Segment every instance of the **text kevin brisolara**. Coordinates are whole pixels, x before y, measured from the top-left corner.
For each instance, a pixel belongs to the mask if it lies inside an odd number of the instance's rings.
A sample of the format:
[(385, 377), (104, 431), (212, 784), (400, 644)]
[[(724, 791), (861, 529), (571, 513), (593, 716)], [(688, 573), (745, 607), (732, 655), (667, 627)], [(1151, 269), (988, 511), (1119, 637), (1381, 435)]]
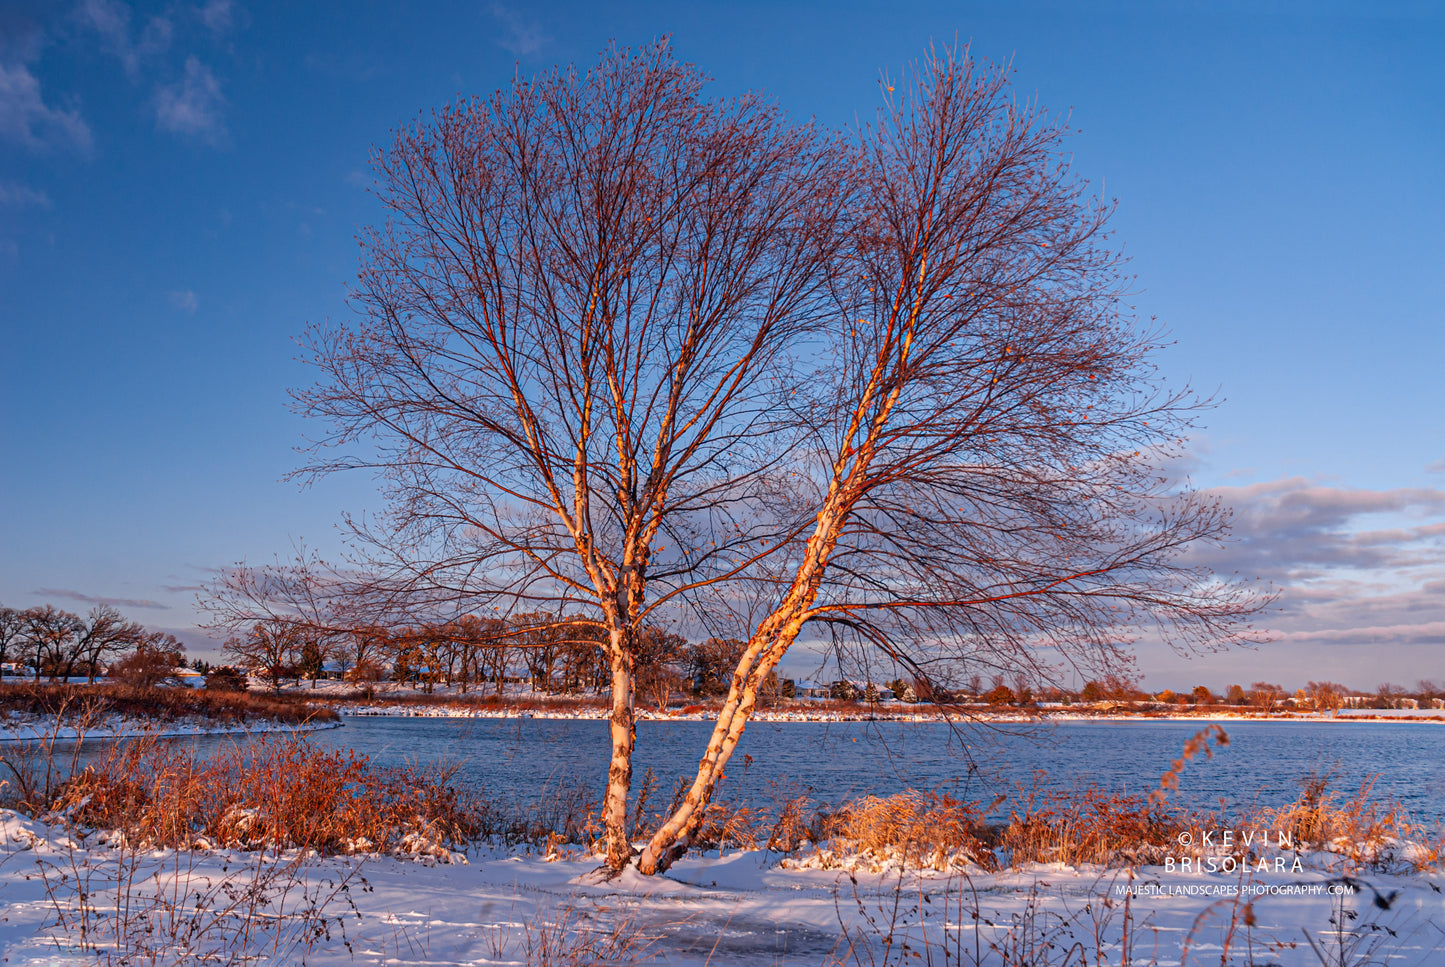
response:
[[(1176, 838), (1179, 845), (1190, 850), (1192, 855), (1179, 857), (1167, 856), (1164, 861), (1165, 872), (1202, 873), (1264, 872), (1297, 873), (1304, 869), (1298, 853), (1266, 855), (1267, 850), (1296, 850), (1296, 843), (1293, 831), (1264, 828), (1237, 828), (1225, 827), (1181, 831)], [(1236, 851), (1243, 851), (1243, 856), (1234, 855)]]

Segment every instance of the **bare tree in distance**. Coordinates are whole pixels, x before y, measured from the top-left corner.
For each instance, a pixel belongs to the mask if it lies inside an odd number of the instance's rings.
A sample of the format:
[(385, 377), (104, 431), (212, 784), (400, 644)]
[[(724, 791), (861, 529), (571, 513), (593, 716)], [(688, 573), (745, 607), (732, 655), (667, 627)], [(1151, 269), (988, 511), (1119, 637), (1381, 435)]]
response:
[(85, 668), (89, 681), (93, 682), (98, 671), (103, 667), (107, 656), (117, 654), (129, 647), (133, 647), (148, 639), (148, 635), (138, 623), (126, 621), (114, 607), (107, 605), (98, 605), (89, 613), (77, 638), (74, 650), (76, 662)]
[(184, 665), (184, 645), (170, 633), (144, 633), (135, 639), (133, 650), (122, 656), (107, 670), (108, 678), (130, 685), (143, 688), (153, 687), (176, 678), (176, 669)]
[[(1188, 566), (1187, 548), (1225, 535), (1229, 512), (1173, 485), (1165, 465), (1181, 449), (1196, 404), (1188, 392), (1164, 392), (1149, 362), (1160, 341), (1129, 316), (1119, 259), (1103, 235), (1109, 207), (1092, 200), (1061, 159), (1062, 125), (1010, 98), (1005, 77), (964, 57), (931, 59), (850, 147), (815, 129), (792, 126), (758, 97), (704, 101), (701, 76), (658, 45), (634, 54), (613, 50), (588, 74), (559, 71), (447, 109), (404, 130), (374, 159), (388, 226), (365, 235), (354, 326), (313, 329), (307, 345), (321, 378), (297, 402), (329, 425), (307, 474), (362, 468), (379, 474), (390, 509), (382, 519), (352, 522), (360, 561), (358, 595), (374, 613), (543, 614), (584, 647), (597, 635), (610, 674), (612, 755), (603, 807), (607, 867), (619, 871), (634, 857), (627, 828), (637, 665), (645, 629), (676, 615), (739, 642), (718, 721), (687, 794), (637, 858), (642, 873), (663, 871), (688, 848), (766, 682), (801, 634), (877, 649), (924, 688), (961, 670), (1047, 682), (1061, 665), (1104, 678), (1127, 666), (1123, 645), (1146, 629), (1187, 650), (1251, 639), (1242, 623), (1266, 602), (1249, 588)], [(323, 625), (314, 576), (292, 574), (294, 589), (272, 575), (236, 580), (247, 594), (295, 599)], [(541, 648), (555, 644), (537, 626), (516, 633)]]
[(283, 620), (258, 620), (244, 631), (228, 639), (223, 646), (223, 652), (239, 666), (265, 679), (275, 694), (279, 694), (285, 677), (294, 677), (308, 629), (300, 623)]
[(0, 664), (11, 662), (11, 650), (18, 647), (24, 639), (24, 626), (23, 611), (5, 606), (0, 606)]
[(76, 661), (75, 648), (85, 628), (85, 621), (73, 614), (48, 604), (21, 611), (20, 639), (26, 647), (34, 667), (35, 683), (39, 682), (42, 673), (47, 673), (52, 681), (60, 677), (67, 667)]

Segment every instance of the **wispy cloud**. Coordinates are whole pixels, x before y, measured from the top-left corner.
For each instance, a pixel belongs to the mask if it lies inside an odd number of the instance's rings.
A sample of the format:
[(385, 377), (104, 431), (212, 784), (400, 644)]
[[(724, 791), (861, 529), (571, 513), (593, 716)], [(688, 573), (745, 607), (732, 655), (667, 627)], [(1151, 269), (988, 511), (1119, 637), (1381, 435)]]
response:
[(1426, 467), (1426, 471), (1432, 473), (1445, 473), (1445, 457), (1442, 458), (1433, 462)]
[(90, 149), (92, 142), (90, 129), (77, 110), (56, 108), (46, 104), (42, 95), (39, 81), (24, 64), (7, 65), (0, 62), (0, 139), (16, 142), (32, 150), (51, 148), (75, 148), (85, 151)]
[(198, 298), (194, 291), (188, 290), (168, 292), (170, 300), (176, 308), (189, 314), (194, 314), (198, 307)]
[(33, 189), (26, 185), (15, 182), (0, 182), (0, 207), (19, 207), (34, 206), (44, 208), (49, 208), (51, 203), (47, 194), (43, 190)]
[(156, 123), (159, 128), (181, 136), (216, 145), (225, 137), (225, 129), (221, 114), (224, 102), (219, 83), (209, 69), (194, 56), (189, 56), (186, 61), (184, 79), (158, 89), (156, 100)]
[(197, 14), (202, 23), (210, 30), (217, 34), (226, 33), (234, 23), (234, 10), (231, 0), (210, 0), (198, 9)]
[(50, 598), (66, 599), (94, 605), (106, 605), (118, 607), (127, 607), (169, 610), (169, 606), (146, 599), (137, 599), (93, 596), (69, 589), (56, 589), (42, 588), (31, 592), (35, 595)]
[(162, 589), (171, 593), (194, 592), (198, 592), (206, 590), (205, 585), (163, 585)]
[(131, 37), (131, 8), (120, 0), (84, 0), (77, 11), (77, 16), (82, 24), (99, 34), (105, 47), (120, 60), (128, 76), (133, 80), (138, 80), (143, 61), (168, 49), (173, 35), (172, 21), (163, 16), (153, 16), (135, 38)]
[(491, 14), (501, 28), (495, 42), (504, 49), (519, 57), (531, 56), (537, 54), (551, 41), (551, 37), (544, 33), (539, 23), (533, 19), (525, 17), (514, 9), (498, 3), (491, 6)]
[(1365, 626), (1282, 632), (1277, 640), (1289, 642), (1316, 642), (1330, 644), (1368, 645), (1409, 644), (1445, 645), (1445, 621), (1432, 621), (1417, 624), (1371, 625)]

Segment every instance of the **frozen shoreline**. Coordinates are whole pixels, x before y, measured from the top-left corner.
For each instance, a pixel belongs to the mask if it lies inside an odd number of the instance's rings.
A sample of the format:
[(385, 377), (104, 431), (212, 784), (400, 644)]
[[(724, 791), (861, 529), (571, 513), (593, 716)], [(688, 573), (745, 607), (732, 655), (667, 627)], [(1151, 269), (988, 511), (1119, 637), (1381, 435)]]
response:
[[(239, 724), (225, 724), (197, 719), (185, 719), (159, 724), (150, 719), (110, 717), (79, 729), (71, 724), (57, 727), (53, 719), (38, 716), (0, 715), (0, 745), (54, 740), (68, 742), (78, 738), (111, 739), (142, 737), (165, 738), (271, 733), (299, 733), (342, 728), (347, 717), (377, 717), (475, 719), (606, 720), (609, 711), (597, 708), (551, 709), (505, 707), (469, 707), (457, 705), (372, 702), (328, 705), (339, 715), (337, 721), (284, 723), (259, 719)], [(1445, 716), (1436, 710), (1388, 715), (1354, 710), (1336, 715), (1315, 713), (1266, 716), (1246, 713), (1176, 714), (1103, 712), (1082, 714), (1050, 710), (1038, 715), (994, 713), (973, 710), (951, 717), (941, 714), (885, 711), (852, 713), (834, 710), (791, 709), (756, 711), (750, 719), (757, 722), (834, 724), (851, 722), (1033, 724), (1106, 722), (1111, 723), (1221, 723), (1252, 722), (1322, 724), (1380, 723), (1445, 725)], [(638, 709), (638, 722), (712, 722), (717, 718), (713, 711), (687, 712)]]
[(205, 736), (308, 732), (338, 728), (345, 724), (340, 721), (289, 723), (261, 720), (242, 723), (226, 724), (196, 719), (183, 719), (161, 724), (151, 720), (111, 716), (79, 728), (72, 725), (57, 726), (51, 717), (13, 715), (0, 718), (0, 745), (51, 741), (72, 742), (80, 738), (102, 740), (140, 737), (161, 738), (181, 738)]

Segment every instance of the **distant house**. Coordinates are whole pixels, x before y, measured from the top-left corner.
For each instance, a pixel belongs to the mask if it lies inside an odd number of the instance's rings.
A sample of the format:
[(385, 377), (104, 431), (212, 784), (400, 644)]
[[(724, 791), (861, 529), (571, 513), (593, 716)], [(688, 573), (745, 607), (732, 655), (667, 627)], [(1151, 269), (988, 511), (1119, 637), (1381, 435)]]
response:
[(794, 683), (794, 698), (820, 698), (825, 699), (830, 697), (830, 687), (811, 680), (798, 679)]
[(1445, 698), (1431, 698), (1428, 706), (1430, 709), (1441, 710), (1445, 710)]
[(1401, 709), (1417, 710), (1419, 707), (1419, 700), (1412, 698), (1402, 697), (1397, 700), (1395, 707)]

